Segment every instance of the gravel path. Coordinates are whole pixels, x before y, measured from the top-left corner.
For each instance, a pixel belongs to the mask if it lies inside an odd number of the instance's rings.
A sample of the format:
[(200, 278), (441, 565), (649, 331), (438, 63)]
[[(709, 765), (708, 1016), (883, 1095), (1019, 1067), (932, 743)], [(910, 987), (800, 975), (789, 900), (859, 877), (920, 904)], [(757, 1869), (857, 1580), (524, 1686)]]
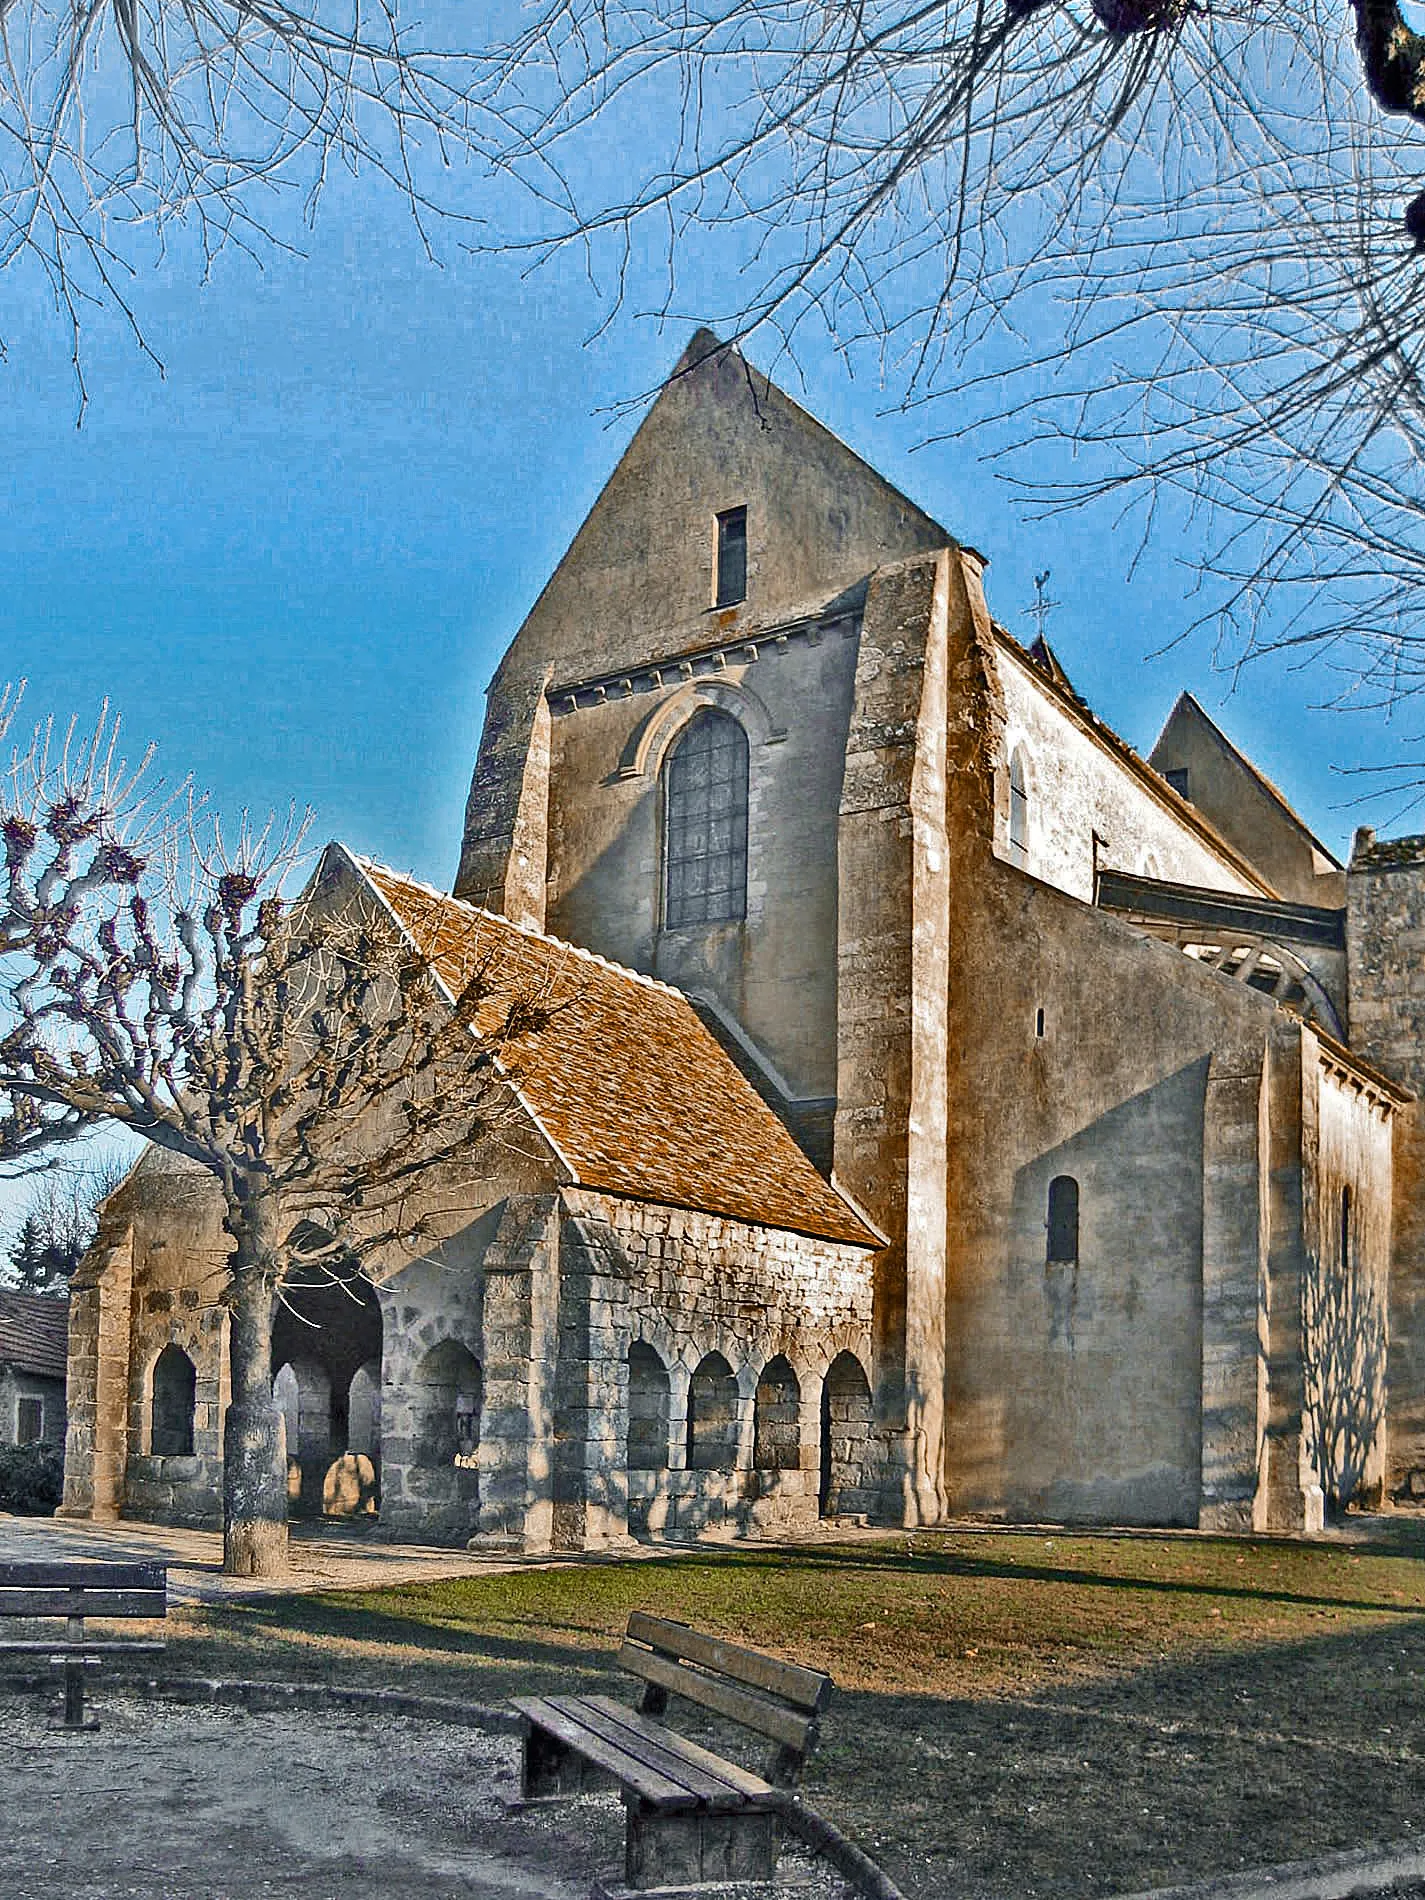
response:
[[(415, 1719), (303, 1710), (275, 1713), (132, 1699), (99, 1684), (92, 1696), (100, 1731), (70, 1736), (50, 1728), (51, 1710), (41, 1698), (4, 1697), (0, 1706), (0, 1895), (10, 1900), (586, 1900), (597, 1877), (621, 1877), (624, 1813), (616, 1793), (511, 1816), (498, 1799), (518, 1786), (517, 1740)], [(799, 1900), (850, 1900), (843, 1881), (788, 1849), (782, 1865), (800, 1880)], [(766, 1900), (773, 1890), (752, 1890), (749, 1900)]]

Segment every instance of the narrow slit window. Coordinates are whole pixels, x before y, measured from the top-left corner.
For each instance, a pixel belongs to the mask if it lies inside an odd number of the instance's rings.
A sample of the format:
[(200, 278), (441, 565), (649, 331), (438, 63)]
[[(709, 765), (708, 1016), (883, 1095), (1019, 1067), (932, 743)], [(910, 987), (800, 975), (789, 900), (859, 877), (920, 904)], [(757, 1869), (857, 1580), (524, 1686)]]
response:
[(710, 708), (695, 715), (673, 747), (665, 769), (665, 847), (664, 926), (671, 930), (699, 924), (741, 920), (745, 914), (748, 816), (748, 749), (746, 735), (736, 718)]
[(747, 598), (747, 511), (745, 506), (719, 513), (716, 518), (717, 556), (716, 589), (716, 606), (721, 607), (735, 604)]
[(1079, 1184), (1073, 1177), (1062, 1176), (1052, 1180), (1049, 1187), (1047, 1217), (1047, 1261), (1052, 1264), (1077, 1264), (1079, 1257)]
[(1028, 793), (1026, 768), (1022, 749), (1016, 748), (1009, 762), (1009, 827), (1008, 836), (1010, 861), (1022, 868), (1028, 863)]
[(1339, 1255), (1340, 1267), (1343, 1278), (1349, 1276), (1352, 1264), (1352, 1189), (1348, 1186), (1341, 1189)]

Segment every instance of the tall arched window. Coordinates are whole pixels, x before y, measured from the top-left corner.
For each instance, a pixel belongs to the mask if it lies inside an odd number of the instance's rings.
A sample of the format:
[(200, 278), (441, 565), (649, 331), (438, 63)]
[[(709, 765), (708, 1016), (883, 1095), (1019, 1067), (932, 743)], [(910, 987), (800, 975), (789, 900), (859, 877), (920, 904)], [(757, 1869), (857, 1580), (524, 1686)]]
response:
[(793, 1368), (784, 1356), (778, 1355), (763, 1370), (755, 1392), (754, 1465), (760, 1470), (799, 1469), (801, 1442), (800, 1424), (800, 1387)]
[(687, 1467), (696, 1470), (732, 1471), (735, 1467), (738, 1444), (738, 1389), (731, 1367), (722, 1355), (713, 1351), (701, 1361), (692, 1376), (689, 1389), (687, 1423)]
[(690, 720), (670, 751), (664, 770), (664, 925), (671, 929), (704, 923), (740, 920), (745, 914), (748, 810), (748, 744), (739, 721), (719, 710), (703, 709)]
[(170, 1343), (159, 1354), (153, 1370), (150, 1448), (153, 1456), (192, 1456), (194, 1449), (194, 1422), (196, 1374), (193, 1362), (183, 1350)]
[(670, 1382), (668, 1372), (656, 1351), (640, 1340), (631, 1344), (628, 1355), (628, 1405), (627, 1466), (629, 1470), (664, 1470), (668, 1467), (670, 1404)]
[(1056, 1264), (1077, 1264), (1079, 1257), (1079, 1185), (1074, 1177), (1062, 1176), (1053, 1179), (1049, 1184), (1047, 1216), (1047, 1261)]
[(1009, 818), (1008, 831), (1009, 853), (1012, 862), (1022, 867), (1028, 862), (1028, 796), (1026, 763), (1023, 748), (1016, 748), (1009, 761)]

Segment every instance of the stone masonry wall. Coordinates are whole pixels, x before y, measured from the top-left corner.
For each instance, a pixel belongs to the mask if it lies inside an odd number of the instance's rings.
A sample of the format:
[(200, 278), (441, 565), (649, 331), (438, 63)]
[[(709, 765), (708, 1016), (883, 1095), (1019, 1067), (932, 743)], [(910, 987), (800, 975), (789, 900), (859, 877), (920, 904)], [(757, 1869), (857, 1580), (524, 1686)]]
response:
[[(865, 1381), (870, 1373), (872, 1276), (868, 1257), (855, 1248), (690, 1211), (638, 1204), (567, 1188), (562, 1272), (556, 1457), (564, 1462), (554, 1521), (561, 1539), (588, 1544), (616, 1537), (625, 1523), (636, 1532), (675, 1537), (772, 1533), (816, 1521), (823, 1471), (822, 1385), (837, 1355), (853, 1356)], [(713, 1353), (726, 1361), (736, 1385), (736, 1450), (729, 1469), (696, 1469), (689, 1466), (689, 1397), (695, 1371)], [(668, 1375), (666, 1460), (662, 1469), (627, 1469), (629, 1348), (637, 1340), (656, 1353)], [(757, 1467), (756, 1392), (766, 1366), (784, 1359), (798, 1384), (795, 1463), (779, 1452), (777, 1463)], [(869, 1515), (884, 1511), (887, 1479), (884, 1435), (872, 1432), (868, 1410), (863, 1420), (841, 1420), (839, 1456), (859, 1468), (841, 1508)], [(781, 1385), (777, 1403), (785, 1411), (788, 1387)]]
[(1354, 1050), (1415, 1093), (1417, 1100), (1401, 1105), (1394, 1119), (1394, 1191), (1387, 1364), (1388, 1488), (1394, 1495), (1425, 1498), (1425, 836), (1378, 842), (1372, 832), (1360, 832), (1347, 872), (1347, 942), (1350, 1040)]

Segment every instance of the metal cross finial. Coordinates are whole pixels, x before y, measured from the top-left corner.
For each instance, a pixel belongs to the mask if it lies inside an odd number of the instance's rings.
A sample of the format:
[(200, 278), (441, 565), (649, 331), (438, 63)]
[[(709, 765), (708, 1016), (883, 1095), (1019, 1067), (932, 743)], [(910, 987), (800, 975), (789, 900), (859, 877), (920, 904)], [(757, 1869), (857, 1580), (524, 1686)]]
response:
[(1041, 641), (1045, 638), (1048, 617), (1051, 611), (1057, 608), (1061, 603), (1048, 597), (1047, 586), (1051, 571), (1047, 569), (1035, 576), (1036, 598), (1034, 604), (1024, 611), (1036, 620), (1038, 637)]

